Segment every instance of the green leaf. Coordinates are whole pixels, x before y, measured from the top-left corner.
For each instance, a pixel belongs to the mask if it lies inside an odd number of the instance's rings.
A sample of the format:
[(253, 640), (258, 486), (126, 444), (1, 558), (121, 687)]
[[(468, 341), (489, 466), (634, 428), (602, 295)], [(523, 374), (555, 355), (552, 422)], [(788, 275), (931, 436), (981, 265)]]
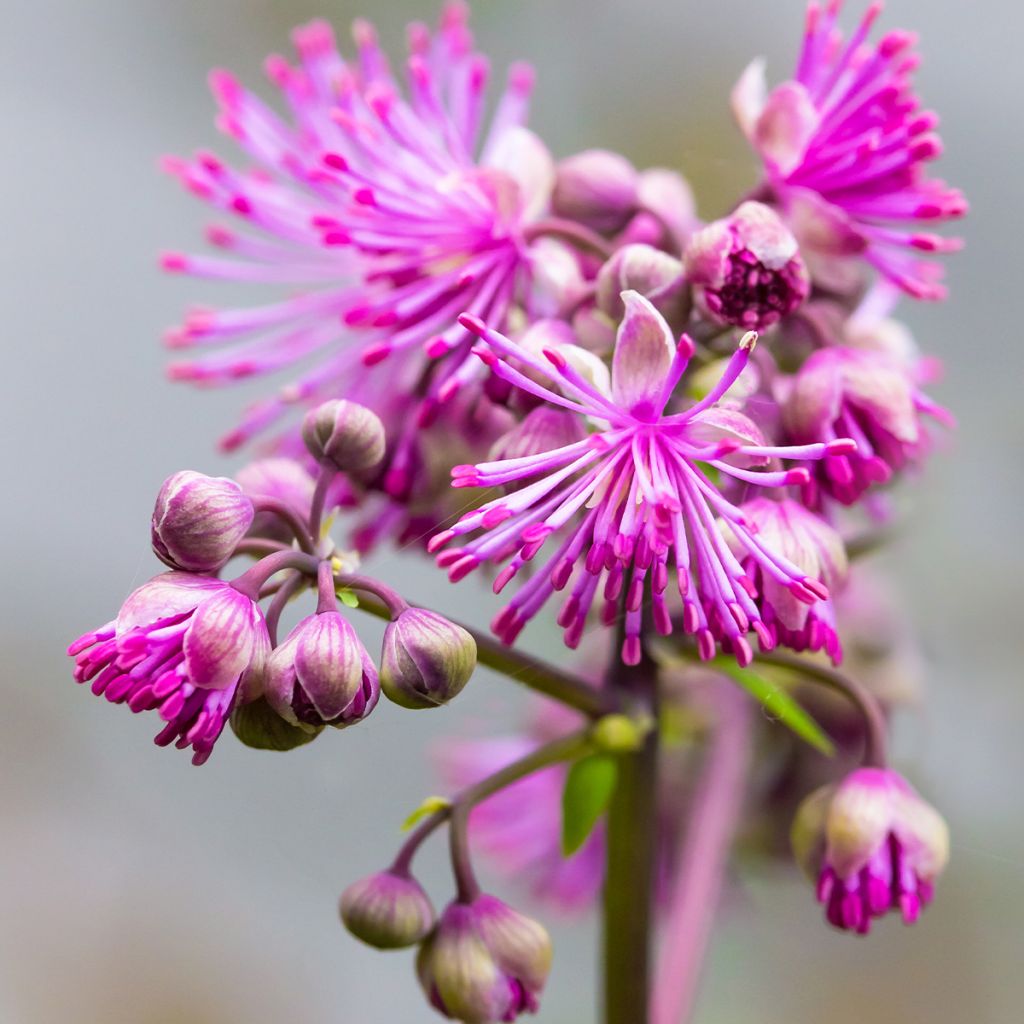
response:
[(402, 825), (402, 832), (409, 831), (425, 818), (452, 806), (450, 800), (437, 796), (430, 796), (406, 818)]
[(720, 657), (713, 664), (714, 668), (730, 676), (760, 702), (770, 717), (784, 724), (803, 740), (827, 756), (835, 754), (835, 746), (818, 724), (794, 699), (786, 690), (750, 669), (742, 669), (733, 661)]
[(561, 845), (563, 855), (567, 857), (576, 852), (587, 840), (601, 815), (606, 811), (614, 791), (618, 774), (618, 764), (613, 756), (606, 754), (594, 754), (580, 760), (570, 768), (563, 793), (562, 804), (563, 815)]
[(343, 604), (350, 608), (357, 608), (359, 605), (359, 600), (357, 596), (352, 590), (340, 588), (336, 591), (336, 595)]

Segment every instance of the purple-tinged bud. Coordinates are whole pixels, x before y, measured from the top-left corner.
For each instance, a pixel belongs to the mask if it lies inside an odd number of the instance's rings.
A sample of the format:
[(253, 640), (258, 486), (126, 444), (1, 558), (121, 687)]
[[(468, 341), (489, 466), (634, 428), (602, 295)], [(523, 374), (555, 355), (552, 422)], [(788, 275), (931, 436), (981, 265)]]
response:
[(898, 909), (907, 925), (914, 922), (933, 897), (935, 881), (948, 861), (949, 839), (945, 820), (898, 774), (888, 769), (864, 768), (849, 774), (841, 783), (823, 787), (808, 797), (798, 810), (791, 836), (794, 854), (802, 869), (816, 882), (819, 902), (825, 904), (827, 920), (839, 929), (868, 933), (872, 920)]
[(657, 310), (673, 322), (684, 320), (689, 300), (688, 289), (681, 260), (647, 244), (630, 244), (616, 251), (598, 272), (596, 297), (598, 308), (616, 322), (622, 319), (625, 309), (621, 296), (624, 291), (635, 291), (647, 298)]
[(237, 483), (227, 478), (216, 478), (192, 471), (182, 471), (174, 474), (165, 481), (158, 495), (152, 517), (152, 547), (157, 556), (171, 568), (197, 572), (214, 572), (228, 561), (252, 524), (254, 513), (252, 502)]
[(273, 652), (267, 664), (265, 694), (270, 706), (288, 722), (309, 731), (329, 725), (341, 728), (359, 721), (371, 712), (379, 699), (379, 683), (376, 667), (350, 623), (335, 610), (312, 615), (302, 620)]
[(390, 870), (378, 873), (358, 881), (347, 887), (340, 898), (340, 917), (350, 933), (367, 945), (383, 950), (407, 948), (421, 942), (430, 932), (435, 922), (435, 913), (429, 897), (417, 881), (409, 875)]
[(408, 608), (385, 628), (379, 681), (385, 695), (396, 704), (411, 709), (433, 708), (446, 704), (461, 692), (475, 670), (477, 659), (476, 643), (468, 632), (435, 612), (420, 608)]
[(308, 450), (318, 462), (330, 462), (341, 471), (359, 474), (374, 469), (384, 458), (386, 443), (385, 429), (379, 417), (368, 408), (346, 400), (335, 400), (321, 404), (306, 415), (302, 425), (302, 436)]
[(601, 233), (611, 234), (623, 228), (637, 206), (638, 172), (627, 159), (618, 154), (607, 150), (593, 149), (569, 157), (559, 163), (552, 199), (552, 209), (560, 216), (573, 219)]
[(254, 701), (236, 707), (229, 718), (231, 728), (237, 738), (245, 745), (255, 749), (281, 751), (291, 750), (312, 742), (321, 731), (323, 727), (310, 729), (292, 724), (284, 719), (272, 708), (263, 696)]
[(693, 192), (687, 181), (675, 171), (664, 168), (651, 168), (641, 172), (638, 188), (638, 203), (641, 209), (656, 218), (668, 234), (675, 251), (681, 251), (700, 223), (696, 213), (696, 204)]
[(810, 280), (795, 237), (771, 208), (749, 200), (728, 217), (708, 225), (693, 236), (684, 255), (686, 276), (694, 286), (697, 300), (715, 320), (749, 330), (762, 330), (777, 323), (800, 306), (810, 294)]
[[(268, 500), (279, 502), (291, 508), (300, 519), (308, 519), (315, 487), (314, 479), (300, 463), (294, 459), (277, 457), (257, 460), (247, 465), (236, 473), (235, 478), (242, 489), (253, 501)], [(278, 516), (268, 512), (257, 512), (248, 535), (290, 543), (293, 538), (291, 531)]]
[(421, 984), (433, 1007), (447, 1017), (470, 1024), (494, 1024), (513, 1021), (524, 1012), (535, 1013), (550, 969), (552, 952), (549, 936), (540, 924), (518, 913), (493, 896), (481, 895), (471, 903), (454, 902), (445, 910), (436, 928), (422, 945), (417, 961), (417, 970)]

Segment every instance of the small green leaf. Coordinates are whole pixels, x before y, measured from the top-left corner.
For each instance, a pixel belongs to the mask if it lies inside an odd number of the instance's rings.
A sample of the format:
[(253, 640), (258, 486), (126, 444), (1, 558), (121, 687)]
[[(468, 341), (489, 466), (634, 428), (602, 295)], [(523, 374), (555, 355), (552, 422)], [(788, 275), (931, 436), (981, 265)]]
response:
[(430, 796), (406, 818), (402, 825), (402, 832), (409, 831), (425, 818), (452, 806), (450, 800), (437, 796)]
[(359, 600), (357, 596), (352, 590), (340, 588), (336, 592), (338, 599), (345, 605), (350, 608), (357, 608), (359, 605)]
[(716, 669), (730, 676), (760, 702), (769, 716), (785, 725), (806, 742), (827, 756), (835, 754), (835, 746), (818, 724), (793, 698), (786, 690), (748, 668), (744, 670), (731, 660), (720, 658), (713, 663)]
[(605, 812), (613, 795), (618, 775), (618, 766), (615, 758), (607, 754), (594, 754), (580, 760), (570, 768), (563, 793), (562, 804), (563, 815), (561, 845), (563, 855), (567, 857), (576, 852), (587, 840), (601, 815)]

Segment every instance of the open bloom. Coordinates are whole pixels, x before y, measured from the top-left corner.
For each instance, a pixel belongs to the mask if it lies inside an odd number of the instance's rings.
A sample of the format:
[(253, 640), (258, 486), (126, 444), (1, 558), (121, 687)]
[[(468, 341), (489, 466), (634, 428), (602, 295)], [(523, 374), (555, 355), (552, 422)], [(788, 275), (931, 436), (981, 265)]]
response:
[[(781, 553), (810, 577), (819, 580), (834, 594), (845, 581), (848, 563), (842, 538), (829, 524), (799, 503), (790, 499), (776, 501), (766, 498), (755, 498), (740, 507), (749, 527), (767, 548)], [(837, 664), (842, 658), (842, 647), (837, 633), (835, 611), (831, 597), (809, 605), (795, 597), (789, 589), (770, 576), (763, 574), (756, 560), (738, 544), (733, 543), (734, 551), (762, 594), (761, 608), (764, 625), (773, 641), (797, 651), (825, 651)]]
[(840, 929), (868, 933), (873, 919), (897, 909), (907, 924), (913, 923), (933, 897), (935, 882), (948, 860), (948, 828), (939, 814), (916, 793), (906, 780), (892, 770), (864, 768), (850, 774), (841, 783), (823, 787), (804, 800), (795, 820), (792, 835), (794, 853), (802, 868), (817, 881), (818, 900), (825, 904), (828, 921)]
[(547, 349), (542, 360), (470, 316), (462, 319), (489, 347), (481, 353), (495, 374), (534, 396), (586, 418), (594, 431), (576, 442), (532, 455), (453, 469), (454, 487), (526, 485), (488, 501), (431, 540), (431, 551), (472, 533), (473, 539), (438, 556), (452, 580), (459, 580), (485, 561), (505, 563), (493, 586), (497, 593), (556, 536), (557, 547), (492, 622), (492, 629), (508, 644), (554, 593), (575, 582), (558, 619), (569, 647), (577, 646), (600, 587), (606, 624), (625, 612), (624, 660), (638, 661), (644, 592), (649, 592), (654, 626), (664, 635), (675, 628), (665, 594), (673, 576), (682, 606), (682, 627), (696, 638), (702, 657), (713, 657), (718, 642), (744, 665), (753, 657), (746, 633), (755, 632), (766, 649), (775, 641), (765, 625), (753, 580), (728, 545), (715, 517), (728, 523), (733, 538), (763, 574), (809, 605), (828, 596), (827, 588), (778, 551), (772, 550), (750, 529), (741, 510), (724, 496), (711, 474), (757, 486), (782, 487), (809, 481), (805, 468), (766, 468), (772, 459), (812, 460), (853, 448), (847, 439), (788, 448), (768, 444), (754, 423), (740, 412), (715, 407), (746, 366), (757, 335), (746, 335), (718, 382), (703, 399), (678, 414), (665, 411), (694, 349), (685, 334), (677, 347), (666, 323), (650, 302), (635, 292), (625, 292), (626, 315), (618, 331), (610, 381), (603, 363), (586, 361), (581, 350), (570, 345)]
[(783, 423), (789, 435), (795, 442), (826, 441), (838, 436), (855, 438), (857, 450), (829, 455), (820, 462), (814, 475), (815, 485), (844, 505), (854, 504), (872, 485), (888, 482), (896, 472), (923, 457), (929, 443), (922, 419), (926, 414), (952, 427), (952, 417), (916, 386), (912, 368), (881, 351), (835, 347), (817, 351), (803, 364), (783, 405)]
[[(516, 64), (486, 133), (481, 132), (489, 65), (473, 48), (464, 4), (448, 3), (435, 36), (420, 24), (409, 27), (408, 84), (404, 94), (367, 22), (353, 26), (359, 59), (350, 64), (339, 55), (330, 26), (318, 20), (293, 33), (300, 65), (272, 56), (266, 66), (291, 115), (283, 118), (224, 71), (213, 72), (211, 84), (220, 107), (219, 126), (239, 143), (256, 169), (242, 174), (209, 154), (166, 163), (193, 193), (243, 223), (242, 229), (211, 227), (209, 240), (230, 254), (226, 258), (167, 254), (165, 268), (206, 278), (302, 288), (299, 294), (248, 309), (196, 310), (168, 338), (170, 345), (201, 353), (171, 368), (174, 377), (210, 386), (303, 364), (307, 368), (276, 397), (256, 404), (223, 443), (234, 448), (277, 421), (294, 402), (308, 404), (366, 390), (365, 366), (402, 353), (386, 375), (388, 394), (417, 395), (418, 413), (406, 401), (399, 423), (412, 430), (480, 369), (468, 356), (472, 341), (455, 317), (466, 308), (501, 326), (535, 271), (526, 228), (546, 206), (554, 179), (554, 163), (540, 141), (523, 127), (533, 78), (527, 68)], [(535, 244), (543, 248), (559, 244), (544, 238)], [(536, 288), (529, 301), (545, 302)], [(432, 365), (427, 357), (451, 356)]]
[(115, 620), (78, 639), (67, 652), (76, 659), (74, 678), (79, 682), (92, 682), (92, 691), (113, 703), (126, 703), (134, 713), (154, 709), (167, 724), (154, 740), (160, 746), (193, 747), (193, 764), (206, 762), (242, 689), (257, 683), (271, 646), (263, 617), (256, 604), (225, 581), (178, 572), (168, 572), (149, 581), (128, 597)]
[(803, 244), (827, 257), (860, 256), (913, 297), (928, 299), (944, 297), (941, 266), (920, 257), (921, 252), (941, 252), (959, 248), (959, 241), (904, 226), (907, 222), (935, 222), (964, 215), (967, 206), (960, 192), (926, 175), (926, 164), (942, 153), (935, 115), (922, 109), (910, 78), (920, 59), (912, 52), (917, 37), (904, 31), (889, 32), (873, 47), (866, 40), (882, 5), (873, 2), (848, 40), (843, 38), (835, 25), (843, 0), (829, 0), (824, 10), (815, 2), (808, 7), (807, 28), (795, 75), (766, 95), (763, 61), (755, 61), (742, 76), (733, 93), (733, 105), (741, 127), (762, 158), (771, 190), (778, 198)]

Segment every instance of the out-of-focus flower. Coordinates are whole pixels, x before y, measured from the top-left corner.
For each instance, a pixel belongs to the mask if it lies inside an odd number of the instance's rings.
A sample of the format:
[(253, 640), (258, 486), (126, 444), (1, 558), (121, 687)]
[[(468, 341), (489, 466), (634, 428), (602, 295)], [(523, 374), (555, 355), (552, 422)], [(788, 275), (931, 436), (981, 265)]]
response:
[(749, 330), (762, 330), (775, 324), (799, 307), (809, 297), (810, 281), (795, 237), (771, 208), (760, 202), (744, 202), (728, 217), (708, 225), (693, 236), (684, 256), (686, 278), (695, 286), (697, 300), (713, 319)]
[[(757, 335), (746, 335), (714, 390), (681, 413), (665, 411), (693, 351), (686, 335), (677, 347), (661, 315), (639, 293), (626, 292), (626, 316), (619, 329), (610, 382), (604, 365), (579, 348), (563, 346), (546, 350), (542, 361), (470, 316), (463, 320), (489, 347), (481, 353), (497, 376), (553, 405), (585, 416), (596, 432), (562, 448), (517, 459), (454, 468), (454, 487), (499, 486), (517, 482), (529, 485), (491, 499), (430, 541), (432, 551), (470, 533), (480, 534), (463, 546), (445, 551), (437, 560), (457, 582), (485, 561), (505, 563), (493, 586), (499, 592), (557, 534), (559, 546), (495, 618), (491, 628), (509, 644), (554, 592), (576, 582), (558, 618), (569, 647), (577, 645), (602, 582), (606, 623), (617, 618), (625, 591), (625, 636), (622, 655), (629, 664), (638, 661), (643, 595), (649, 590), (654, 627), (665, 636), (674, 629), (665, 594), (673, 574), (683, 606), (683, 629), (696, 637), (702, 657), (713, 657), (717, 643), (747, 665), (753, 653), (745, 634), (753, 630), (767, 648), (774, 641), (763, 621), (753, 582), (725, 541), (715, 517), (727, 522), (738, 543), (763, 572), (808, 605), (828, 596), (827, 588), (777, 551), (770, 550), (746, 525), (742, 512), (724, 497), (707, 472), (708, 465), (725, 478), (761, 486), (778, 487), (809, 482), (807, 469), (762, 469), (773, 459), (813, 460), (854, 447), (846, 439), (791, 448), (768, 444), (754, 423), (740, 412), (714, 407), (745, 368)], [(531, 377), (513, 367), (528, 366)]]
[(182, 471), (172, 475), (163, 484), (156, 500), (151, 526), (152, 546), (158, 557), (171, 568), (201, 573), (217, 571), (231, 558), (238, 544), (249, 530), (254, 518), (253, 502), (235, 481), (225, 478), (214, 478), (192, 471)]
[(928, 449), (928, 438), (921, 419), (924, 413), (949, 426), (954, 424), (948, 413), (919, 390), (908, 367), (880, 352), (839, 347), (819, 350), (808, 358), (797, 374), (783, 407), (783, 423), (793, 442), (828, 441), (838, 435), (856, 440), (856, 451), (832, 454), (822, 460), (814, 474), (816, 484), (833, 498), (846, 505), (854, 504), (871, 485), (886, 483), (909, 463), (918, 462)]
[(74, 678), (79, 682), (92, 682), (92, 691), (113, 703), (126, 703), (134, 713), (154, 709), (167, 724), (154, 741), (159, 745), (192, 746), (194, 765), (206, 762), (241, 691), (258, 691), (270, 645), (262, 614), (254, 602), (224, 581), (180, 572), (168, 572), (149, 581), (130, 595), (115, 620), (79, 638), (67, 651), (75, 660)]
[(580, 222), (600, 232), (610, 234), (622, 229), (637, 208), (640, 178), (637, 171), (627, 159), (619, 154), (605, 150), (588, 150), (564, 159), (558, 165), (552, 200), (553, 209), (558, 214)]
[[(843, 540), (834, 528), (798, 502), (788, 499), (777, 501), (766, 498), (755, 498), (739, 507), (749, 528), (768, 549), (779, 552), (811, 578), (820, 580), (831, 594), (838, 592), (845, 583), (848, 564)], [(764, 624), (774, 642), (798, 651), (825, 651), (836, 664), (842, 659), (842, 648), (837, 630), (835, 609), (831, 597), (810, 605), (794, 597), (790, 589), (762, 571), (750, 554), (730, 538), (731, 547), (763, 596), (759, 603)]]
[(434, 931), (423, 943), (417, 961), (417, 969), (421, 984), (432, 1005), (447, 1017), (471, 1024), (495, 1024), (514, 1021), (523, 1012), (535, 1013), (539, 1008), (539, 999), (550, 970), (552, 955), (551, 943), (546, 931), (539, 923), (519, 913), (495, 897), (483, 893), (470, 903), (454, 902), (444, 911)]
[[(515, 65), (486, 132), (482, 133), (488, 63), (473, 47), (464, 3), (447, 3), (436, 35), (419, 24), (410, 27), (406, 90), (392, 73), (371, 25), (360, 20), (353, 26), (358, 58), (350, 64), (339, 55), (330, 25), (318, 20), (295, 31), (298, 67), (277, 56), (267, 60), (267, 72), (282, 94), (291, 117), (281, 117), (226, 72), (215, 71), (210, 81), (220, 108), (219, 125), (251, 158), (256, 169), (240, 173), (208, 153), (166, 165), (198, 197), (242, 221), (242, 229), (211, 227), (208, 239), (228, 254), (226, 258), (168, 254), (164, 267), (200, 277), (304, 288), (296, 295), (249, 309), (196, 310), (167, 338), (172, 346), (200, 353), (172, 367), (172, 377), (212, 386), (305, 364), (312, 364), (275, 397), (256, 403), (222, 444), (233, 449), (276, 422), (291, 407), (362, 392), (367, 379), (360, 367), (396, 357), (386, 377), (388, 393), (403, 395), (402, 416), (388, 427), (409, 432), (435, 415), (438, 407), (481, 370), (468, 356), (472, 338), (455, 320), (466, 309), (504, 327), (513, 305), (549, 302), (530, 288), (537, 271), (528, 228), (548, 206), (555, 164), (540, 141), (524, 127), (533, 76), (525, 66)], [(544, 238), (545, 252), (558, 242)]]
[(924, 299), (944, 298), (940, 265), (922, 258), (920, 253), (952, 251), (960, 242), (901, 225), (945, 220), (963, 215), (968, 207), (960, 192), (926, 175), (926, 164), (942, 153), (935, 115), (923, 110), (910, 81), (919, 61), (913, 33), (890, 31), (873, 47), (866, 40), (883, 5), (872, 2), (850, 38), (844, 40), (836, 25), (843, 0), (830, 0), (823, 9), (816, 3), (809, 4), (806, 32), (794, 77), (766, 95), (764, 61), (754, 61), (733, 91), (733, 107), (741, 127), (763, 160), (770, 190), (779, 200), (802, 245), (829, 258), (859, 256), (913, 297)]
[(273, 652), (267, 663), (265, 693), (268, 703), (287, 721), (308, 731), (319, 730), (324, 724), (342, 728), (364, 719), (375, 708), (380, 692), (377, 668), (350, 623), (337, 611), (322, 611), (303, 619)]
[(422, 941), (432, 929), (435, 918), (434, 909), (425, 891), (411, 875), (390, 869), (357, 881), (346, 888), (340, 899), (340, 915), (345, 926), (355, 937), (377, 949), (395, 949), (406, 948)]
[[(313, 478), (302, 464), (291, 458), (274, 457), (256, 460), (248, 464), (235, 474), (235, 479), (249, 498), (255, 501), (267, 500), (285, 505), (301, 519), (307, 519), (310, 513), (315, 486)], [(292, 533), (279, 517), (269, 512), (257, 512), (249, 531), (251, 536), (262, 537), (287, 543), (292, 540)]]
[(868, 933), (872, 920), (897, 909), (907, 924), (913, 923), (933, 897), (935, 882), (948, 860), (948, 828), (939, 814), (917, 794), (905, 779), (891, 770), (864, 768), (850, 774), (838, 785), (825, 786), (808, 797), (799, 810), (793, 826), (792, 841), (797, 862), (817, 884), (818, 899), (826, 906), (827, 920), (840, 929)]

